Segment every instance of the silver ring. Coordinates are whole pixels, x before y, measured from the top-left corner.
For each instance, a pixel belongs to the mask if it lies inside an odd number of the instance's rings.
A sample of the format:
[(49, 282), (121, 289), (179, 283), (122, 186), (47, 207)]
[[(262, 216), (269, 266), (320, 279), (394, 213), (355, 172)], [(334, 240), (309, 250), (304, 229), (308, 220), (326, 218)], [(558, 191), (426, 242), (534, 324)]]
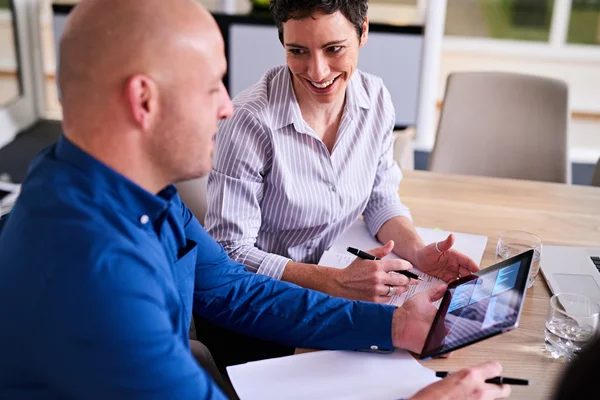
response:
[(391, 297), (393, 296), (394, 288), (393, 286), (388, 286), (389, 289), (387, 294), (386, 295), (387, 297)]
[(440, 253), (441, 253), (443, 252), (439, 250), (438, 243), (440, 242), (436, 242), (435, 244), (436, 250)]

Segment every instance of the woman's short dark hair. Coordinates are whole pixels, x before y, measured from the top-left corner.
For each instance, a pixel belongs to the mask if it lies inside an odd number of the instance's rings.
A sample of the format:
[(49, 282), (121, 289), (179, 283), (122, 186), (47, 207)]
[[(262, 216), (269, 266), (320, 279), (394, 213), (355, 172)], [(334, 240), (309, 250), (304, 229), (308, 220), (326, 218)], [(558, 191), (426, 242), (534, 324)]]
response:
[(339, 11), (355, 26), (359, 39), (359, 41), (363, 33), (363, 24), (367, 17), (368, 5), (368, 0), (270, 0), (270, 9), (273, 16), (279, 32), (279, 39), (283, 44), (283, 24), (291, 19), (302, 19), (313, 16), (314, 12), (321, 12), (327, 14), (332, 14)]

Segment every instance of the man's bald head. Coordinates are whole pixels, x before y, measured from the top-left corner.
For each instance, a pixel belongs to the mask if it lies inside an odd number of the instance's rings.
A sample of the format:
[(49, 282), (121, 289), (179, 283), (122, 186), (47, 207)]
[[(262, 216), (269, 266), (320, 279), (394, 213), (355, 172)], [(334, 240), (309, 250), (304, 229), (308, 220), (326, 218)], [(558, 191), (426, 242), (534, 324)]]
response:
[[(146, 74), (158, 80), (172, 72), (171, 67), (182, 49), (193, 42), (190, 38), (203, 34), (205, 41), (193, 44), (214, 45), (220, 39), (216, 24), (207, 11), (193, 0), (112, 0), (82, 0), (73, 10), (68, 19), (60, 44), (60, 56), (58, 80), (62, 98), (68, 109), (70, 102), (93, 101), (96, 93), (113, 89), (125, 79), (133, 74), (140, 73)], [(86, 94), (86, 99), (78, 97)]]
[(231, 116), (232, 106), (222, 82), (226, 69), (223, 41), (216, 22), (204, 8), (193, 0), (82, 0), (70, 14), (60, 44), (59, 85), (63, 110), (63, 124), (65, 135), (85, 150), (118, 170), (140, 170), (154, 179), (165, 184), (202, 175), (209, 171), (212, 163), (213, 140), (218, 120)]

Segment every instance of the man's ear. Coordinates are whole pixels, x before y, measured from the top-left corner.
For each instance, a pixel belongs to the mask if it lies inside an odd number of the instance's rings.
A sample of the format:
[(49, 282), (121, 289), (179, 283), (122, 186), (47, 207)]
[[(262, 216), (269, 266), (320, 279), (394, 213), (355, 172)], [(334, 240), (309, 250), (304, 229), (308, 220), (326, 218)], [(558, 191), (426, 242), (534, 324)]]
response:
[(153, 80), (147, 76), (142, 74), (136, 74), (128, 79), (125, 86), (125, 97), (132, 120), (139, 128), (145, 131), (150, 129), (158, 112), (158, 91), (157, 86)]
[(368, 39), (369, 25), (368, 20), (368, 16), (363, 23), (362, 29), (362, 33), (360, 41), (360, 47), (364, 46), (366, 43)]

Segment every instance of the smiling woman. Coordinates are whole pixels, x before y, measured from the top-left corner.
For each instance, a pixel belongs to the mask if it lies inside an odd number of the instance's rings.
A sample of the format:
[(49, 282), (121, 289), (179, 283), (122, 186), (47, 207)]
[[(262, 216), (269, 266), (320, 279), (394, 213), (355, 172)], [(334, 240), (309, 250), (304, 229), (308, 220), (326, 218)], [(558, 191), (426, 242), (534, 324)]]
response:
[[(381, 78), (357, 69), (360, 49), (366, 45), (369, 33), (368, 0), (271, 0), (270, 7), (286, 59), (285, 65), (272, 66), (261, 79), (234, 98), (235, 116), (219, 125), (213, 169), (208, 180), (208, 208), (205, 220), (205, 228), (225, 249), (231, 258), (244, 264), (248, 270), (343, 298), (381, 302), (389, 302), (388, 293), (404, 294), (414, 282), (400, 274), (388, 274), (389, 270), (409, 269), (414, 266), (434, 274), (450, 272), (456, 277), (457, 268), (478, 268), (472, 261), (452, 250), (450, 241), (439, 251), (447, 251), (449, 263), (440, 266), (438, 249), (425, 245), (412, 225), (409, 211), (397, 195), (402, 174), (394, 158), (394, 140), (395, 112), (391, 97)], [(380, 258), (394, 251), (402, 258), (397, 264), (387, 265), (383, 262), (357, 259), (348, 268), (340, 270), (317, 264), (324, 251), (352, 224), (362, 216), (373, 237), (377, 234), (384, 246), (373, 250)], [(229, 334), (213, 329), (199, 317), (196, 322), (199, 339), (209, 347), (217, 363), (222, 363), (223, 352), (242, 355), (246, 349), (257, 348), (250, 338), (230, 336), (225, 348), (219, 348), (219, 338)], [(294, 349), (264, 349), (262, 358), (279, 355)], [(238, 358), (235, 363), (248, 362)]]

